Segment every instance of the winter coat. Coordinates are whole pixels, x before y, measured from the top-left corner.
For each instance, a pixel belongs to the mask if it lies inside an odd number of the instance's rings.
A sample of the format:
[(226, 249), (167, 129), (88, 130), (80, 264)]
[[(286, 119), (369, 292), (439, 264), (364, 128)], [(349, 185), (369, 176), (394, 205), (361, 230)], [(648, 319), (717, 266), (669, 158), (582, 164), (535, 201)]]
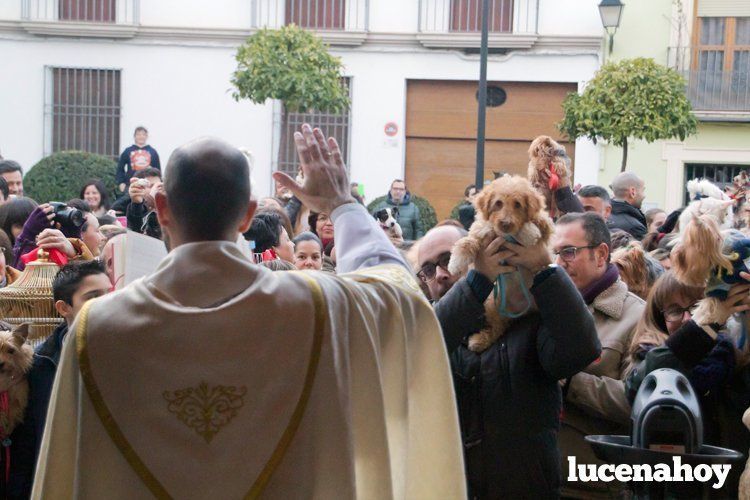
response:
[(435, 306), (451, 361), (460, 419), (470, 497), (481, 498), (558, 498), (561, 469), (557, 438), (562, 401), (559, 380), (573, 376), (597, 358), (601, 351), (593, 319), (576, 288), (565, 273), (557, 267), (538, 273), (530, 290), (539, 309), (512, 322), (501, 338), (481, 354), (467, 348), (467, 337), (484, 327), (484, 301), (492, 289), (492, 284), (474, 271), (457, 282)]
[[(586, 435), (601, 434), (627, 434), (631, 410), (631, 405), (625, 396), (624, 379), (628, 372), (628, 347), (637, 324), (645, 309), (645, 301), (630, 292), (623, 280), (618, 280), (595, 298), (589, 309), (592, 313), (602, 350), (601, 356), (584, 370), (571, 378), (565, 394), (564, 414), (560, 435), (561, 460), (566, 463), (566, 456), (577, 456), (577, 463), (602, 464), (595, 456), (590, 446), (584, 439)], [(614, 482), (564, 482), (563, 496), (577, 498), (613, 498), (621, 489), (621, 484)]]
[(647, 232), (647, 225), (645, 216), (641, 210), (623, 201), (611, 199), (611, 213), (608, 222), (609, 230), (620, 229), (629, 233), (636, 239), (640, 241), (644, 238)]
[(161, 229), (156, 215), (156, 211), (148, 208), (148, 203), (138, 203), (132, 202), (128, 205), (126, 218), (127, 222), (127, 229), (133, 231), (159, 239), (162, 237)]
[(119, 197), (112, 205), (111, 209), (115, 211), (118, 214), (126, 214), (127, 209), (129, 205), (130, 205), (132, 201), (128, 193), (126, 193)]
[(654, 370), (662, 368), (671, 368), (679, 371), (687, 377), (698, 397), (703, 415), (704, 427), (704, 440), (709, 444), (720, 443), (716, 410), (736, 365), (734, 345), (723, 335), (719, 335), (715, 341), (694, 321), (690, 320), (668, 337), (663, 346), (643, 350), (636, 356), (643, 361), (632, 372), (626, 381), (626, 395), (632, 404), (645, 377)]
[(68, 331), (68, 323), (62, 322), (45, 341), (35, 349), (32, 366), (27, 376), (29, 383), (29, 398), (22, 425), (16, 428), (11, 436), (13, 449), (18, 449), (20, 453), (13, 453), (11, 463), (11, 492), (14, 498), (28, 498), (31, 492), (36, 462), (41, 445), (51, 393), (63, 345), (63, 340)]
[(458, 220), (467, 231), (469, 230), (474, 221), (476, 216), (476, 212), (475, 208), (472, 204), (468, 202), (464, 202), (459, 206), (458, 211)]
[[(398, 205), (398, 214), (396, 220), (402, 228), (404, 240), (417, 240), (424, 236), (424, 232), (421, 220), (419, 207), (411, 201), (411, 194), (407, 191), (404, 197)], [(392, 208), (396, 205), (389, 192), (387, 199), (378, 204), (371, 212), (374, 212), (384, 208)]]
[(554, 193), (555, 197), (555, 203), (557, 207), (559, 217), (568, 213), (580, 213), (584, 212), (583, 206), (579, 199), (569, 186), (557, 189)]

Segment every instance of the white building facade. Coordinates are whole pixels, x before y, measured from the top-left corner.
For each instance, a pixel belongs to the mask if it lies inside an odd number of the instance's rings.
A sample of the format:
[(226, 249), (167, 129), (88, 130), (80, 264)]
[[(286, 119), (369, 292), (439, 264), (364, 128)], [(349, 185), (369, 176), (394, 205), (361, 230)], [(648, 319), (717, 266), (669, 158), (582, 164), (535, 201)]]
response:
[[(163, 166), (174, 148), (196, 136), (213, 135), (254, 152), (254, 179), (259, 197), (272, 193), (271, 172), (279, 168), (280, 104), (271, 102), (261, 105), (233, 101), (230, 81), (236, 48), (260, 26), (277, 27), (291, 21), (316, 31), (342, 60), (353, 102), (348, 115), (333, 121), (344, 141), (352, 180), (364, 185), (368, 200), (386, 192), (393, 178), (405, 178), (417, 194), (450, 198), (438, 212), (461, 198), (466, 184), (473, 181), (471, 139), (476, 134), (476, 82), (479, 72), (478, 0), (160, 0), (4, 0), (0, 2), (0, 58), (3, 70), (0, 86), (0, 148), (4, 157), (18, 161), (27, 169), (51, 152), (66, 149), (86, 149), (110, 155), (131, 144), (134, 127), (144, 125), (150, 130), (150, 143), (160, 152)], [(491, 0), (492, 8), (488, 80), (496, 87), (499, 105), (488, 110), (488, 139), (496, 143), (487, 152), (488, 169), (523, 172), (526, 164), (520, 154), (534, 134), (553, 133), (563, 91), (579, 89), (600, 66), (602, 30), (595, 0)], [(596, 183), (600, 163), (599, 150), (587, 141), (579, 140), (574, 149), (576, 183)], [(464, 148), (461, 156), (448, 160), (446, 151)], [(444, 149), (452, 141), (463, 144), (460, 148)], [(456, 162), (454, 169), (442, 160)]]

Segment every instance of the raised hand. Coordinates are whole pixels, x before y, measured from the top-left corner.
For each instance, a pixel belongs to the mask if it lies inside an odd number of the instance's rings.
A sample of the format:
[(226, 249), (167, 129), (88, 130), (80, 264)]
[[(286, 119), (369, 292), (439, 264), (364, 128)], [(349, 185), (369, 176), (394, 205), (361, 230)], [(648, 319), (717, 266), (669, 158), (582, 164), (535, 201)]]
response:
[(288, 189), (305, 205), (312, 211), (329, 214), (340, 205), (357, 202), (352, 196), (348, 177), (339, 146), (334, 138), (326, 140), (321, 130), (317, 128), (313, 130), (308, 124), (303, 124), (301, 133), (296, 131), (294, 135), (296, 148), (300, 159), (304, 180), (303, 185), (299, 184), (287, 174), (278, 171), (273, 174), (275, 180)]
[(77, 253), (74, 247), (61, 231), (54, 229), (46, 229), (37, 236), (36, 241), (37, 246), (46, 250), (55, 249), (59, 250), (64, 253), (70, 258), (76, 257)]

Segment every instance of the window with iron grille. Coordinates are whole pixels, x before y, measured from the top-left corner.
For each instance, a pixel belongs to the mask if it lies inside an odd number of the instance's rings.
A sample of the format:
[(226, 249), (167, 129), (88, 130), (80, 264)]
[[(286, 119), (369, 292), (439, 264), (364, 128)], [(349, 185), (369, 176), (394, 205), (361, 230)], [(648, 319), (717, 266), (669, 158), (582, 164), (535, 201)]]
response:
[(346, 0), (286, 0), (285, 4), (286, 10), (286, 24), (295, 24), (301, 28), (328, 30), (343, 30), (345, 27), (345, 20)]
[[(299, 167), (299, 160), (294, 141), (294, 132), (299, 130), (304, 123), (308, 123), (313, 127), (317, 127), (321, 129), (326, 137), (334, 137), (339, 144), (345, 164), (349, 167), (348, 157), (349, 151), (351, 114), (349, 109), (341, 113), (336, 113), (315, 111), (307, 113), (281, 113), (281, 120), (280, 149), (277, 170), (287, 173), (293, 177), (297, 174)], [(350, 78), (342, 78), (342, 83), (347, 89), (351, 97), (351, 85)]]
[[(481, 31), (481, 24), (483, 0), (451, 0), (451, 31), (458, 32), (477, 32)], [(513, 0), (490, 0), (490, 12), (488, 26), (489, 32), (512, 32), (513, 5)]]
[(116, 20), (116, 0), (58, 0), (58, 4), (59, 20), (69, 21), (86, 22), (114, 23)]
[[(711, 181), (723, 190), (727, 186), (732, 184), (734, 178), (743, 170), (750, 170), (750, 165), (724, 164), (686, 164), (686, 181), (695, 179), (704, 178)], [(686, 189), (684, 195), (685, 204), (689, 203), (689, 195)]]
[(69, 150), (80, 150), (116, 158), (119, 154), (120, 120), (120, 102), (121, 94), (120, 71), (112, 69), (50, 68), (47, 95), (48, 102), (46, 107), (48, 118), (47, 133), (51, 136), (46, 140), (48, 152), (55, 152)]

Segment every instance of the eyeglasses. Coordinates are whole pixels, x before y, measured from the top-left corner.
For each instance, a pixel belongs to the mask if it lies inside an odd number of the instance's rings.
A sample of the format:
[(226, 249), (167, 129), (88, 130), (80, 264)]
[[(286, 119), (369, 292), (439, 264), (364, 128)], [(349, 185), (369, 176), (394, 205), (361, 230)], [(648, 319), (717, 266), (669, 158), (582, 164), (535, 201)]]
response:
[(451, 257), (451, 252), (446, 252), (438, 256), (436, 263), (430, 262), (426, 262), (421, 268), (417, 275), (423, 282), (428, 282), (435, 279), (437, 269), (438, 265), (446, 271)]
[(583, 249), (595, 248), (600, 245), (587, 245), (585, 246), (578, 246), (580, 247), (571, 246), (563, 248), (561, 250), (554, 252), (554, 256), (560, 256), (561, 259), (566, 262), (571, 262), (575, 260), (577, 256), (577, 251)]
[(673, 322), (681, 321), (684, 317), (685, 312), (690, 313), (691, 318), (698, 305), (697, 302), (692, 304), (686, 308), (677, 307), (673, 307), (662, 311), (663, 314), (666, 321)]

